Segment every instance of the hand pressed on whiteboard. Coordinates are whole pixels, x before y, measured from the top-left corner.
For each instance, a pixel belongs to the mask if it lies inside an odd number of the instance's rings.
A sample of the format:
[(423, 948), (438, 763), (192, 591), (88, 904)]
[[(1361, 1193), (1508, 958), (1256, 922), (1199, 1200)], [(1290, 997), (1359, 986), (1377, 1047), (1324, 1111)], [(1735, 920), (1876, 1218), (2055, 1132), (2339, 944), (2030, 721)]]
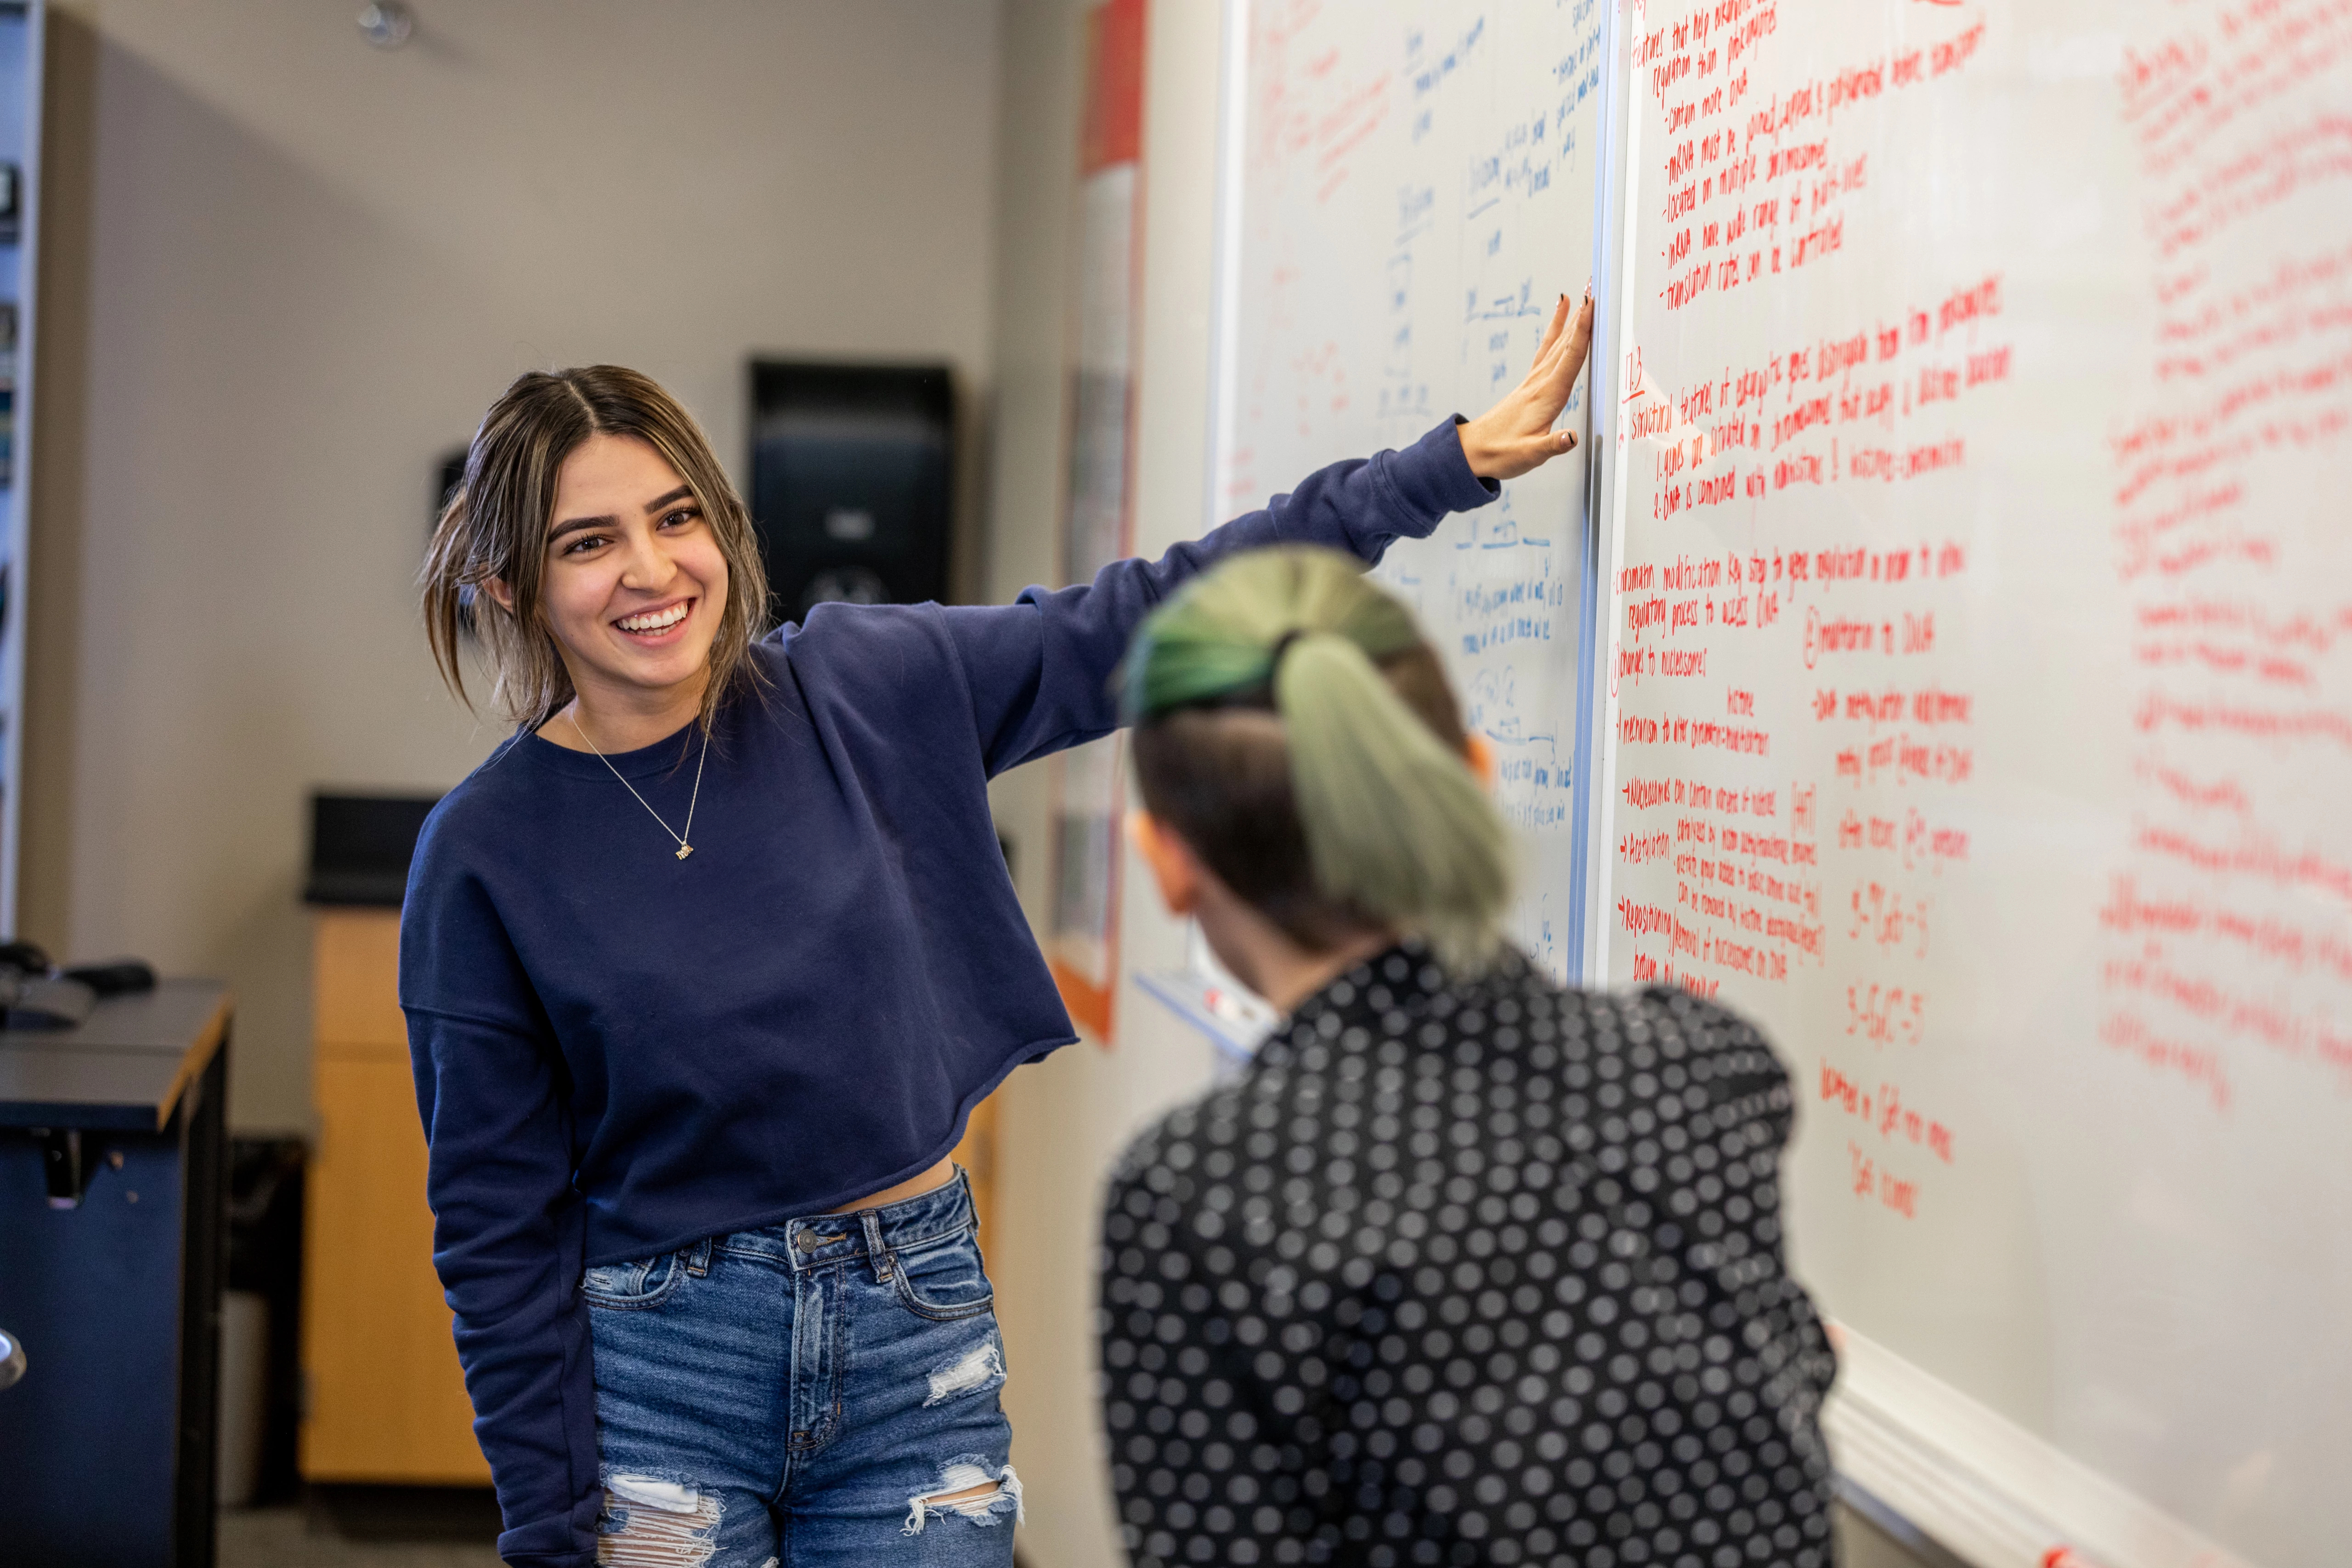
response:
[(1552, 430), (1586, 364), (1596, 308), (1590, 284), (1571, 319), (1570, 300), (1563, 294), (1556, 309), (1530, 371), (1516, 389), (1486, 413), (1457, 426), (1459, 437), (1473, 472), (1483, 479), (1507, 479), (1523, 475), (1577, 445), (1575, 434)]

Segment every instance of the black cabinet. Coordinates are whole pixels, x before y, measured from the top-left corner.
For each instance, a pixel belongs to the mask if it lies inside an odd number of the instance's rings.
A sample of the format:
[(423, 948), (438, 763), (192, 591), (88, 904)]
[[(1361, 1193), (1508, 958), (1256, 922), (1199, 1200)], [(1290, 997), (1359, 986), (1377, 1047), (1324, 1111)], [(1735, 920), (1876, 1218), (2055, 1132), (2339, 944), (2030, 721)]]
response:
[(774, 619), (799, 621), (819, 602), (919, 603), (948, 598), (950, 587), (954, 431), (952, 380), (946, 365), (906, 366), (757, 361), (752, 366), (753, 447), (750, 503), (759, 532)]
[(225, 1200), (224, 1109), (230, 1009), (226, 992), (210, 982), (167, 982), (152, 993), (101, 1001), (86, 1023), (71, 1030), (0, 1033), (0, 1324), (25, 1345), (26, 1373), (0, 1400), (0, 1560), (63, 1568), (206, 1568), (214, 1563), (216, 1399)]

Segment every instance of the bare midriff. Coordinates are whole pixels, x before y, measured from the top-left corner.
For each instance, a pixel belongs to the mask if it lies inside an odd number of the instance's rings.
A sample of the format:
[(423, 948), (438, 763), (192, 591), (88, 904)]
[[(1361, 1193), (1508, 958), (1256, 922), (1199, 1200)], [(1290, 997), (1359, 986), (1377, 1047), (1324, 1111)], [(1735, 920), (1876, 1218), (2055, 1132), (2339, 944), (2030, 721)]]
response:
[(944, 1158), (933, 1166), (914, 1177), (836, 1208), (833, 1213), (845, 1213), (885, 1206), (929, 1192), (948, 1184), (954, 1176), (955, 1169), (952, 1160)]

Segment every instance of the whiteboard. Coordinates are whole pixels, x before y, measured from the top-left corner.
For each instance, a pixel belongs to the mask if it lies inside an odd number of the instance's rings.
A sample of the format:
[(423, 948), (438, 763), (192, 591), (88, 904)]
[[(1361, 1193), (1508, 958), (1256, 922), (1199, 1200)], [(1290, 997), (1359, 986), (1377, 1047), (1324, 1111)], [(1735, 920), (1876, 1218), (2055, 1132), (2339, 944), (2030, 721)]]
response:
[[(1411, 443), (1447, 415), (1481, 413), (1526, 374), (1559, 293), (1581, 291), (1591, 258), (1603, 14), (1598, 0), (1474, 7), (1427, 0), (1284, 1), (1235, 7), (1236, 60), (1225, 205), (1227, 349), (1221, 356), (1213, 507), (1222, 516), (1254, 507), (1325, 463)], [(1498, 799), (1521, 833), (1528, 859), (1514, 936), (1557, 975), (1571, 970), (1573, 770), (1585, 534), (1585, 466), (1580, 451), (1507, 485), (1498, 502), (1390, 551), (1379, 574), (1412, 604), (1445, 657), (1470, 729), (1491, 739), (1500, 763)], [(1564, 420), (1582, 424), (1581, 393)]]
[(1668, 978), (1717, 994), (1765, 1024), (1795, 1071), (1802, 1105), (1789, 1194), (1796, 1268), (1848, 1335), (1832, 1426), (1843, 1472), (1979, 1563), (2333, 1564), (2352, 1528), (2352, 584), (2343, 482), (2352, 466), (2352, 5), (2333, 0), (1669, 0), (1630, 5), (1240, 0), (1229, 99), (1215, 492), (1228, 512), (1328, 460), (1412, 439), (1445, 412), (1475, 413), (1524, 368), (1549, 289), (1602, 277), (1588, 474), (1559, 463), (1388, 560), (1509, 768), (1501, 798), (1530, 846), (1517, 935), (1555, 973), (1614, 984)]
[(2352, 399), (2352, 11), (2333, 0), (1665, 1), (1626, 15), (1624, 132), (1603, 546), (1590, 971), (1614, 984), (1671, 977), (1762, 1019), (1798, 1074), (1804, 1112), (1790, 1184), (1797, 1271), (1860, 1340), (1847, 1368), (1861, 1447), (1907, 1429), (2012, 1480), (2009, 1561), (2068, 1542), (2095, 1563), (2341, 1563), (2352, 1531), (2352, 536), (2343, 501)]

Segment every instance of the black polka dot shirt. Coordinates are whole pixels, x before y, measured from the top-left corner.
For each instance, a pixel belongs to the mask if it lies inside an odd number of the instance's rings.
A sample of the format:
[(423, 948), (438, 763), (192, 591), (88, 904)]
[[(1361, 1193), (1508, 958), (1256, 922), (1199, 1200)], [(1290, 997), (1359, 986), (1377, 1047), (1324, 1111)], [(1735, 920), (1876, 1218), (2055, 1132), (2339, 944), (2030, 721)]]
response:
[(1831, 1467), (1817, 1421), (1835, 1363), (1814, 1308), (1783, 1266), (1778, 1166), (1793, 1119), (1789, 1079), (1759, 1034), (1727, 1012), (1675, 989), (1620, 996), (1560, 992), (1516, 954), (1478, 982), (1451, 983), (1419, 947), (1407, 944), (1359, 968), (1303, 1005), (1240, 1078), (1169, 1116), (1131, 1146), (1112, 1181), (1105, 1221), (1100, 1329), (1106, 1424), (1121, 1531), (1134, 1564), (1539, 1564), (1831, 1568)]

